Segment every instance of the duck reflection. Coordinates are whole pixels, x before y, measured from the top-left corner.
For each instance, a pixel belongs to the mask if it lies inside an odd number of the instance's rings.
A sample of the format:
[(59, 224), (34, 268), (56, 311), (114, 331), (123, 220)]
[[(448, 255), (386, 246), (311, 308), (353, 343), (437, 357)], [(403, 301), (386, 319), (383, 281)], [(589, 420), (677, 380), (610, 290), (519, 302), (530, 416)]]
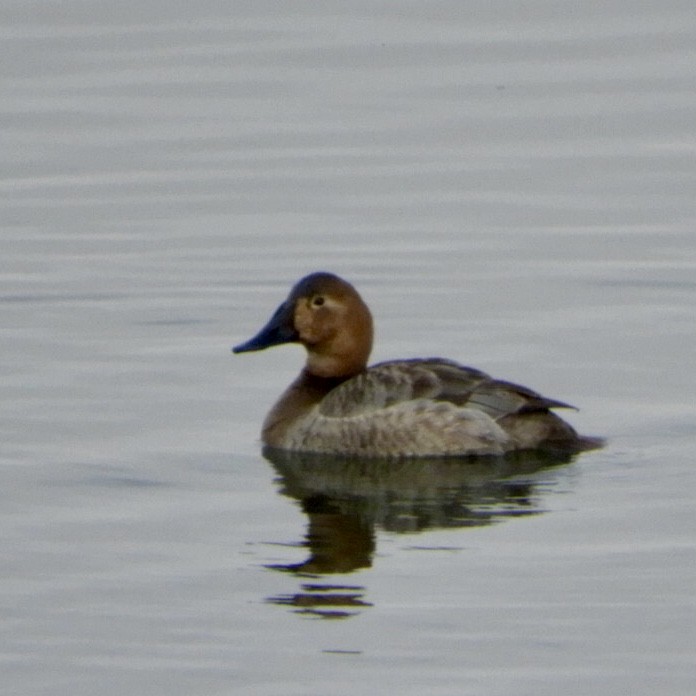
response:
[[(303, 545), (309, 549), (309, 556), (301, 563), (266, 566), (309, 579), (334, 574), (345, 574), (372, 566), (376, 546), (375, 533), (376, 528), (396, 533), (415, 533), (428, 529), (469, 527), (487, 525), (504, 518), (541, 513), (538, 486), (549, 482), (549, 478), (529, 475), (570, 462), (572, 455), (566, 453), (534, 452), (513, 453), (503, 457), (410, 459), (398, 460), (365, 459), (300, 453), (265, 448), (264, 455), (279, 474), (280, 492), (298, 502), (309, 520)], [(369, 604), (363, 599), (364, 587), (324, 583), (304, 583), (297, 594), (269, 598), (269, 602), (295, 607), (296, 611), (328, 618), (341, 618), (352, 615)]]

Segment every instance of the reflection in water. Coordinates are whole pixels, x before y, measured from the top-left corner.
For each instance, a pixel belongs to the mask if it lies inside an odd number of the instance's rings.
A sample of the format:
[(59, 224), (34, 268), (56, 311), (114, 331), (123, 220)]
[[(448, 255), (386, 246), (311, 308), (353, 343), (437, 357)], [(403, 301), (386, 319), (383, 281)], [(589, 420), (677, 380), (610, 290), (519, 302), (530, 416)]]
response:
[(323, 618), (346, 618), (357, 613), (356, 609), (363, 608), (372, 605), (362, 599), (365, 588), (360, 586), (309, 584), (303, 584), (298, 593), (268, 598), (269, 602), (276, 604), (293, 607), (297, 613)]
[[(268, 567), (300, 576), (316, 578), (323, 575), (344, 574), (371, 566), (374, 552), (376, 527), (396, 533), (415, 533), (426, 529), (483, 526), (506, 517), (536, 514), (543, 512), (535, 498), (540, 481), (523, 480), (525, 475), (569, 462), (573, 456), (563, 453), (535, 452), (514, 453), (503, 457), (410, 459), (400, 460), (362, 459), (298, 453), (266, 448), (264, 454), (278, 472), (282, 493), (298, 501), (309, 520), (304, 546), (310, 549), (310, 556), (301, 563)], [(299, 593), (269, 598), (270, 602), (295, 607), (298, 612), (329, 618), (343, 618), (370, 604), (363, 599), (364, 588), (358, 585), (302, 584)]]

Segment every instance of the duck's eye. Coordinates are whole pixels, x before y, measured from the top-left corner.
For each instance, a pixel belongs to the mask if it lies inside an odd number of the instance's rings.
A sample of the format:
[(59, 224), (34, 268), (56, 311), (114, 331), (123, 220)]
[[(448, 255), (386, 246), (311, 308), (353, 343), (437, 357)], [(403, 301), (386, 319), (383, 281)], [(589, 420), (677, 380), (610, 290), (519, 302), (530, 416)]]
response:
[(317, 296), (313, 298), (312, 303), (313, 306), (318, 307), (324, 305), (325, 301), (324, 297), (322, 296)]

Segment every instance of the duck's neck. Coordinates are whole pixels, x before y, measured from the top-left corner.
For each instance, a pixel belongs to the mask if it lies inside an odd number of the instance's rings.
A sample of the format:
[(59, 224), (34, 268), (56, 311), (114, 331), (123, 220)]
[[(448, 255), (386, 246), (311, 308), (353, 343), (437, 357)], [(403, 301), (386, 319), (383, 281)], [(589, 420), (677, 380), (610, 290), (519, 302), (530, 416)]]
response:
[(322, 350), (318, 347), (308, 347), (307, 361), (303, 373), (317, 379), (332, 380), (337, 379), (339, 383), (365, 369), (370, 350), (370, 346), (363, 347), (350, 345), (343, 347), (335, 341), (328, 350)]

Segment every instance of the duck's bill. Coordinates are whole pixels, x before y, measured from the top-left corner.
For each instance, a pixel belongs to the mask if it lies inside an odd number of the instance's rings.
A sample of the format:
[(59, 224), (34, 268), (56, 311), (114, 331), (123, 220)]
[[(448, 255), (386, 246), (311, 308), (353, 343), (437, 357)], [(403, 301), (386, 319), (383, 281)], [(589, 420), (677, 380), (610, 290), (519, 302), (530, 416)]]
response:
[(274, 346), (297, 341), (299, 337), (293, 325), (293, 307), (283, 303), (276, 311), (269, 321), (253, 338), (232, 348), (233, 353), (241, 353), (262, 350)]

